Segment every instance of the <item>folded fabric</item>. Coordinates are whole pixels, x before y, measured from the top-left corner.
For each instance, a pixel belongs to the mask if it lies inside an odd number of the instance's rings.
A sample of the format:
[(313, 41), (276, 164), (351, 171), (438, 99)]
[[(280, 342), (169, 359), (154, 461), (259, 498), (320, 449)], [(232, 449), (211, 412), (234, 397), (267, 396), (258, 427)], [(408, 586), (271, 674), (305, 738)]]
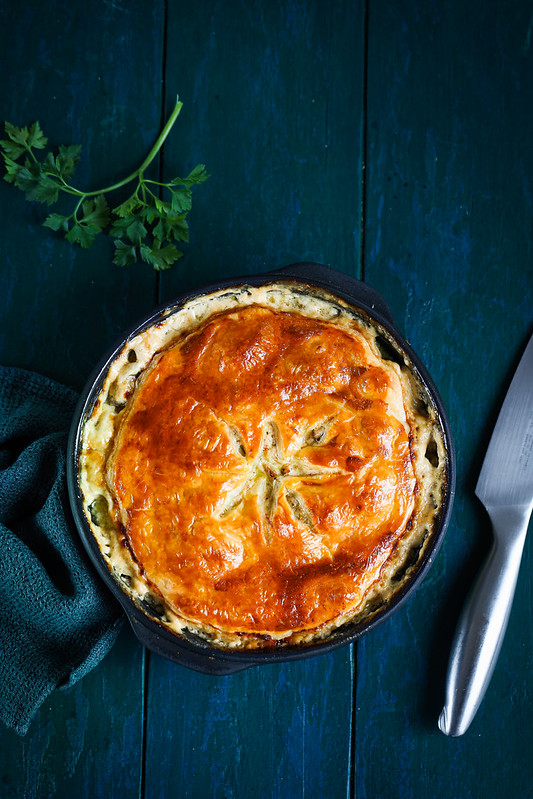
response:
[(72, 685), (97, 664), (112, 646), (122, 622), (120, 607), (104, 587), (81, 546), (71, 515), (67, 493), (65, 468), (67, 436), (77, 398), (73, 391), (44, 377), (24, 370), (0, 366), (0, 719), (19, 734), (24, 735), (36, 710), (55, 688)]

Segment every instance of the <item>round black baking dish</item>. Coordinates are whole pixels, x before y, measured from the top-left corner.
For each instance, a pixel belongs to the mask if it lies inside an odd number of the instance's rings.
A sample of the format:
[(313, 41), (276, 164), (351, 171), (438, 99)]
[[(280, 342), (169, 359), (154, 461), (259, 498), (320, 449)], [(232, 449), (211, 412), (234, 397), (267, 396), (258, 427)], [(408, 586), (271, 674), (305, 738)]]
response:
[[(105, 583), (121, 604), (139, 640), (151, 650), (173, 661), (202, 672), (214, 674), (229, 674), (255, 665), (314, 656), (352, 642), (384, 620), (411, 596), (426, 574), (434, 559), (447, 528), (453, 503), (455, 480), (455, 461), (449, 423), (439, 394), (425, 367), (396, 328), (384, 299), (367, 285), (347, 275), (315, 263), (299, 263), (269, 273), (225, 280), (190, 293), (157, 310), (130, 330), (102, 360), (89, 380), (81, 396), (70, 433), (67, 467), (69, 495), (75, 521), (85, 549)], [(129, 340), (196, 296), (245, 285), (260, 286), (277, 281), (294, 281), (325, 290), (337, 296), (365, 314), (384, 331), (382, 344), (384, 357), (406, 361), (416, 373), (434, 407), (441, 430), (446, 454), (444, 496), (440, 512), (421, 553), (414, 551), (405, 566), (405, 578), (399, 581), (399, 588), (385, 604), (374, 609), (372, 615), (361, 623), (348, 623), (339, 627), (325, 639), (304, 645), (242, 650), (237, 651), (219, 648), (192, 634), (177, 634), (166, 627), (158, 618), (158, 608), (136, 602), (123, 591), (111, 573), (84, 514), (82, 496), (78, 481), (78, 464), (83, 426), (99, 395), (110, 365)]]

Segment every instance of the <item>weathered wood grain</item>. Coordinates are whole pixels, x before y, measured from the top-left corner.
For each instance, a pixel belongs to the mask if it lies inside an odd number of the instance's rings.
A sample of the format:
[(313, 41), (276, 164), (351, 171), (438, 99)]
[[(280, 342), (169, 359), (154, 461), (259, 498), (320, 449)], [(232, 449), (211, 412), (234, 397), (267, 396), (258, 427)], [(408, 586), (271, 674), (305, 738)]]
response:
[[(191, 217), (191, 245), (181, 266), (161, 279), (162, 299), (222, 278), (266, 271), (300, 260), (317, 260), (357, 276), (359, 235), (362, 140), (364, 24), (362, 3), (289, 3), (237, 2), (230, 5), (202, 0), (191, 9), (180, 5), (169, 5), (166, 83), (168, 105), (177, 90), (185, 103), (179, 128), (164, 150), (165, 170), (177, 171), (181, 152), (189, 153), (188, 167), (204, 162), (212, 177), (195, 195)], [(353, 675), (349, 649), (315, 660), (251, 670), (221, 679), (192, 674), (156, 658), (150, 658), (146, 750), (146, 796), (179, 795), (190, 797), (345, 797), (349, 791)]]
[(100, 665), (72, 688), (54, 692), (38, 712), (26, 736), (22, 738), (11, 732), (2, 730), (0, 756), (0, 795), (6, 799), (40, 799), (44, 797), (83, 796), (106, 797), (137, 796), (140, 790), (142, 767), (143, 650), (126, 628), (113, 648)]
[[(445, 543), (426, 582), (409, 604), (362, 643), (358, 650), (357, 797), (488, 797), (531, 794), (530, 754), (533, 744), (531, 680), (533, 662), (530, 553), (527, 549), (507, 636), (489, 691), (468, 733), (459, 740), (446, 739), (435, 726), (444, 699), (444, 680), (453, 632), (466, 593), (490, 544), (489, 524), (473, 495), (481, 458), (508, 380), (533, 325), (532, 202), (533, 156), (529, 139), (533, 121), (532, 94), (531, 12), (524, 3), (377, 3), (371, 4), (369, 14), (365, 278), (386, 296), (398, 324), (427, 363), (449, 410), (457, 449), (458, 480), (455, 510)], [(376, 740), (387, 758), (376, 757)]]
[[(83, 148), (77, 176), (81, 188), (97, 188), (125, 175), (143, 159), (160, 127), (160, 94), (154, 90), (162, 74), (163, 2), (147, 4), (140, 2), (78, 4), (55, 0), (46, 4), (4, 2), (0, 8), (0, 56), (3, 66), (1, 117), (21, 126), (39, 119), (51, 146), (78, 142)], [(101, 355), (124, 328), (153, 305), (155, 278), (148, 269), (121, 270), (111, 264), (111, 246), (103, 240), (88, 251), (77, 250), (40, 225), (48, 212), (44, 206), (26, 203), (22, 194), (2, 181), (0, 192), (2, 236), (0, 272), (0, 356), (2, 363), (33, 369), (79, 390)], [(56, 692), (42, 708), (24, 740), (3, 730), (0, 734), (0, 796), (11, 797), (92, 796), (96, 797), (135, 796), (140, 790), (142, 767), (143, 703), (143, 652), (127, 627), (113, 650), (94, 672), (67, 692)]]
[(155, 799), (162, 796), (242, 798), (251, 796), (278, 799), (285, 797), (345, 797), (349, 788), (351, 746), (350, 723), (352, 699), (352, 668), (348, 651), (299, 662), (254, 668), (231, 676), (215, 677), (195, 673), (153, 656), (150, 663), (147, 726), (146, 799)]
[[(0, 11), (3, 62), (6, 66), (2, 90), (2, 118), (20, 126), (39, 119), (52, 149), (61, 144), (82, 144), (82, 158), (76, 170), (76, 181), (81, 188), (97, 189), (129, 174), (143, 159), (160, 131), (160, 95), (152, 90), (162, 74), (163, 2), (147, 5), (141, 2), (118, 4), (100, 2), (93, 6), (56, 1), (48, 5), (29, 4), (22, 14), (18, 3), (3, 4)], [(3, 231), (0, 299), (2, 362), (37, 370), (79, 389), (102, 354), (126, 327), (153, 305), (155, 276), (144, 266), (120, 269), (111, 264), (112, 246), (107, 240), (97, 240), (91, 249), (74, 248), (41, 224), (49, 212), (48, 206), (26, 202), (23, 193), (3, 183), (2, 188)], [(73, 210), (68, 200), (64, 210)]]
[(212, 177), (195, 195), (191, 217), (191, 244), (181, 265), (162, 277), (162, 300), (218, 278), (265, 271), (297, 261), (316, 260), (356, 275), (359, 258), (364, 29), (363, 2), (264, 3), (259, 0), (225, 3), (201, 0), (192, 9), (185, 4), (169, 5), (166, 81), (167, 109), (178, 92), (184, 104), (179, 126), (165, 147), (165, 170), (171, 172), (182, 170), (181, 153), (189, 154), (185, 169), (204, 162)]
[(28, 367), (80, 388), (101, 354), (122, 330), (155, 304), (218, 278), (255, 273), (300, 260), (317, 260), (358, 276), (362, 241), (364, 278), (384, 295), (398, 324), (427, 365), (449, 410), (457, 449), (458, 479), (454, 515), (444, 544), (426, 581), (407, 605), (358, 644), (357, 655), (348, 649), (309, 661), (258, 668), (220, 679), (196, 674), (145, 652), (127, 627), (104, 662), (72, 690), (54, 694), (39, 713), (25, 739), (0, 730), (0, 796), (19, 797), (65, 796), (234, 797), (474, 798), (531, 794), (533, 631), (531, 612), (531, 543), (527, 544), (510, 625), (491, 686), (469, 733), (453, 742), (436, 730), (451, 639), (462, 601), (488, 547), (487, 522), (473, 495), (480, 460), (506, 386), (533, 323), (533, 151), (530, 141), (533, 120), (532, 15), (526, 3), (392, 2), (281, 2), (199, 0), (195, 3), (96, 0), (91, 6), (55, 0), (47, 4), (4, 3), (0, 8), (0, 56), (3, 64), (2, 117), (21, 125), (39, 118), (51, 142), (83, 144), (78, 183), (91, 188), (131, 171), (145, 155), (179, 92), (185, 108), (163, 151), (162, 172), (171, 177), (204, 161), (212, 177), (194, 196), (190, 244), (181, 263), (158, 281), (147, 267), (114, 268), (107, 241), (78, 252), (39, 225), (46, 212), (7, 185), (1, 186), (0, 357), (3, 363)]

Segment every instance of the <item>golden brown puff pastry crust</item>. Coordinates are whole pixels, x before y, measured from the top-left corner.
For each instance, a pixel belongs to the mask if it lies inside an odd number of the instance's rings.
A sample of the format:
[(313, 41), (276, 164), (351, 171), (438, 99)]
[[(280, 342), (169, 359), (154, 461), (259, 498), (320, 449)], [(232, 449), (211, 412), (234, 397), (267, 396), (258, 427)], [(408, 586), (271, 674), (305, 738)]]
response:
[(411, 531), (426, 520), (420, 500), (425, 476), (418, 465), (416, 405), (398, 366), (382, 357), (365, 325), (350, 324), (253, 302), (244, 306), (219, 309), (160, 348), (130, 386), (100, 464), (107, 490), (112, 526), (135, 565), (138, 576), (162, 604), (167, 616), (225, 646), (256, 646), (272, 640), (298, 641), (319, 636), (362, 611), (373, 589), (380, 584)]

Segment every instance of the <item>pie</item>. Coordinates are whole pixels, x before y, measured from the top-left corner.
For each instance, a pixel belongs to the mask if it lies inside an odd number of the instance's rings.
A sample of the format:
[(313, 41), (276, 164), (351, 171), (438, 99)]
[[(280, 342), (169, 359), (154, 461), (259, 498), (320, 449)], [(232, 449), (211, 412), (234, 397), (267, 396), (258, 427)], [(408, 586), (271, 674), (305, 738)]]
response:
[(368, 619), (400, 589), (430, 538), (444, 498), (446, 453), (437, 411), (410, 361), (387, 332), (363, 312), (327, 292), (291, 281), (223, 290), (188, 300), (128, 340), (110, 365), (98, 397), (84, 423), (79, 464), (79, 480), (87, 521), (114, 578), (144, 612), (178, 635), (199, 637), (217, 647), (239, 649), (308, 644), (328, 637), (340, 626)]

